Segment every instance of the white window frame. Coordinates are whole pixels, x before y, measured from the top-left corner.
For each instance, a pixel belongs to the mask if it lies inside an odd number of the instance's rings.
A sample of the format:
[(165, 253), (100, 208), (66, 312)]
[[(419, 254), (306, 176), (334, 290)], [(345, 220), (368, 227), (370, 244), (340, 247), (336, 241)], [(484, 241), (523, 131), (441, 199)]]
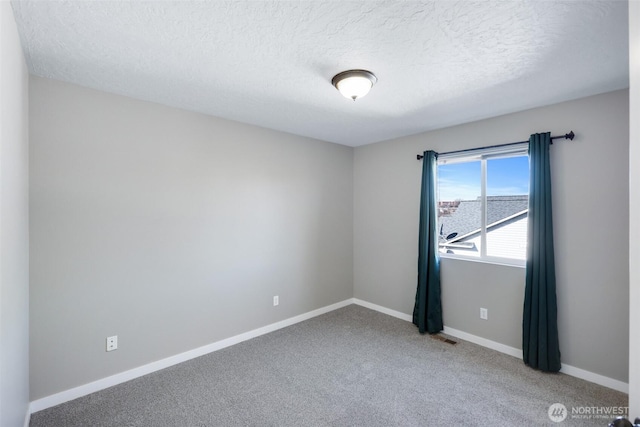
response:
[[(480, 177), (481, 183), (481, 234), (480, 256), (473, 256), (458, 254), (439, 253), (439, 258), (450, 259), (455, 259), (485, 263), (522, 267), (526, 267), (526, 259), (522, 260), (513, 258), (506, 258), (487, 255), (486, 227), (487, 215), (487, 197), (486, 193), (487, 177), (487, 160), (499, 158), (528, 156), (528, 142), (499, 147), (491, 147), (475, 150), (447, 153), (439, 155), (437, 161), (437, 166), (447, 164), (464, 163), (474, 161), (480, 161), (481, 167), (481, 173)], [(439, 188), (439, 178), (437, 178), (437, 200), (440, 201)], [(441, 226), (438, 220), (438, 229)]]

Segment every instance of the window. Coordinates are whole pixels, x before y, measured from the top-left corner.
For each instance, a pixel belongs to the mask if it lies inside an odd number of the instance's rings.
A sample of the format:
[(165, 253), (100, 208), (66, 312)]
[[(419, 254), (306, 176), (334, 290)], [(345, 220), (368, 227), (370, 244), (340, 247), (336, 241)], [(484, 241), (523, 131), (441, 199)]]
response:
[(526, 144), (522, 145), (481, 150), (471, 152), (440, 156), (438, 160), (438, 215), (439, 249), (442, 257), (470, 257), (491, 262), (502, 262), (523, 266), (526, 258), (528, 198), (529, 188), (529, 165)]

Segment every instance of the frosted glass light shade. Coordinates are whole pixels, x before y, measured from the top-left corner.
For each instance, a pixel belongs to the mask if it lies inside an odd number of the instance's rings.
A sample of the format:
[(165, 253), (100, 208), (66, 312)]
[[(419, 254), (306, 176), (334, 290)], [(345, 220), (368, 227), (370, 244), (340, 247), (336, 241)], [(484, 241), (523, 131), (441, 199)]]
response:
[(341, 94), (347, 98), (355, 100), (364, 96), (368, 93), (377, 80), (376, 76), (371, 72), (364, 70), (349, 70), (340, 73), (333, 77), (332, 84), (338, 89)]

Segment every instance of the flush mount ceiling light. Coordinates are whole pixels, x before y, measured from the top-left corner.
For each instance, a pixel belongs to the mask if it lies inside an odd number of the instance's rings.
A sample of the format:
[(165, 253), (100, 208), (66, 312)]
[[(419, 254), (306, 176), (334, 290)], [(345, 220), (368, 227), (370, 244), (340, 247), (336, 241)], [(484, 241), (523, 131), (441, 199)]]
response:
[(364, 96), (369, 92), (371, 88), (377, 81), (376, 75), (366, 70), (348, 70), (335, 75), (332, 80), (332, 83), (344, 97), (355, 100)]

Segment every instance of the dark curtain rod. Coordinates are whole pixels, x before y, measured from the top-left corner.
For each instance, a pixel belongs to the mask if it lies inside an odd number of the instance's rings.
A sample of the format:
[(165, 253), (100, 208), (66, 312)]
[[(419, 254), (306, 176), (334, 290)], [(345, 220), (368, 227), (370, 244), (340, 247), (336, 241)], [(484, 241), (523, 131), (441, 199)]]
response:
[[(521, 144), (529, 142), (530, 141), (521, 141), (515, 142), (495, 145), (477, 148), (468, 149), (453, 151), (442, 153), (438, 153), (439, 155), (454, 154), (468, 152), (476, 151), (481, 149), (485, 149), (503, 147), (514, 145)], [(562, 138), (566, 139), (573, 140), (575, 135), (573, 131), (569, 131), (571, 132), (564, 135), (550, 137), (551, 140)], [(417, 160), (421, 160), (424, 156), (420, 154), (417, 155)]]

